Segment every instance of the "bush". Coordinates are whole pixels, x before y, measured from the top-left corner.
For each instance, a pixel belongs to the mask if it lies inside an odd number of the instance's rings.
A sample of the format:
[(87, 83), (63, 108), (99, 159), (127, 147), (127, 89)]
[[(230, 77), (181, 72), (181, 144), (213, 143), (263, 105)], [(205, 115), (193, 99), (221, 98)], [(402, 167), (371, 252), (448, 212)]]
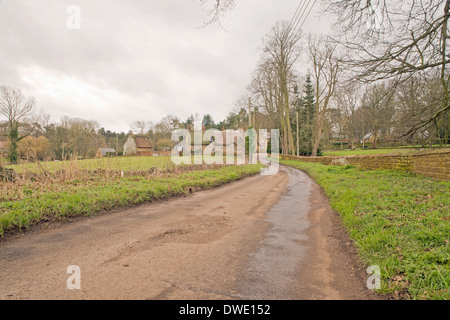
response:
[(1, 166), (0, 167), (0, 181), (5, 182), (15, 182), (15, 181), (17, 177), (17, 173), (12, 169), (8, 169)]

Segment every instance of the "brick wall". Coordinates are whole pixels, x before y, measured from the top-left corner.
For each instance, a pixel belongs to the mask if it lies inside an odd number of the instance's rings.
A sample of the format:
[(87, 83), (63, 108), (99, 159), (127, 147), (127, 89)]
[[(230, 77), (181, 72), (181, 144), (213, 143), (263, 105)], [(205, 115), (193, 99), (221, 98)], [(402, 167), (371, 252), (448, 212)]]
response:
[(359, 168), (375, 170), (376, 169), (387, 169), (404, 171), (419, 174), (440, 180), (450, 181), (450, 151), (447, 150), (443, 151), (414, 154), (410, 155), (406, 154), (369, 155), (357, 156), (348, 156), (342, 157), (336, 156), (332, 157), (328, 156), (324, 157), (311, 157), (281, 156), (282, 159), (309, 162), (318, 162), (327, 165), (351, 165)]

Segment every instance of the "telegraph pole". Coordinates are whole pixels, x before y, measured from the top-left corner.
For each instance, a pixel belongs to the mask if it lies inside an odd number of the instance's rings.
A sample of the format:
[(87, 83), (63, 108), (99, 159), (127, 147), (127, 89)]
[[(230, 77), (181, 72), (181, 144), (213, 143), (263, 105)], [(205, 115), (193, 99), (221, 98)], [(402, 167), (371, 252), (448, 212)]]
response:
[(251, 107), (251, 98), (249, 98), (248, 110), (249, 118), (249, 128), (251, 127), (252, 123)]
[(297, 120), (297, 156), (299, 156), (299, 113), (297, 110), (296, 114)]

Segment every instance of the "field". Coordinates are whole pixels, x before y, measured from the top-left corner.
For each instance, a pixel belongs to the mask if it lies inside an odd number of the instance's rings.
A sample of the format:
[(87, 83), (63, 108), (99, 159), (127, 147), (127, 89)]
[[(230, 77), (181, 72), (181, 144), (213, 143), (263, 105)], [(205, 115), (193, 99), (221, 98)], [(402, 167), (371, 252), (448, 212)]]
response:
[(5, 232), (27, 228), (39, 222), (49, 222), (75, 216), (90, 216), (109, 210), (124, 207), (128, 207), (150, 202), (188, 194), (193, 191), (210, 188), (259, 173), (262, 165), (225, 166), (211, 165), (192, 165), (176, 166), (171, 162), (169, 157), (141, 157), (139, 158), (121, 158), (28, 164), (11, 166), (18, 174), (14, 182), (0, 182), (0, 235), (4, 236)]
[(138, 170), (147, 170), (153, 167), (160, 168), (166, 168), (175, 166), (168, 155), (163, 157), (118, 157), (82, 160), (58, 161), (40, 162), (39, 165), (35, 162), (31, 163), (24, 163), (16, 165), (7, 165), (4, 167), (13, 169), (18, 173), (27, 172), (40, 173), (44, 170), (49, 173), (53, 173), (59, 170), (69, 170), (73, 168), (84, 170), (93, 170), (97, 169), (108, 170), (119, 170), (123, 171)]
[(368, 266), (375, 265), (381, 268), (382, 277), (380, 293), (391, 294), (398, 299), (449, 299), (450, 269), (450, 183), (437, 181), (420, 176), (387, 170), (364, 171), (348, 166), (344, 167), (326, 166), (321, 164), (281, 160), (282, 164), (288, 165), (305, 171), (317, 181), (324, 189), (332, 206), (341, 216), (342, 221), (356, 245), (362, 262)]

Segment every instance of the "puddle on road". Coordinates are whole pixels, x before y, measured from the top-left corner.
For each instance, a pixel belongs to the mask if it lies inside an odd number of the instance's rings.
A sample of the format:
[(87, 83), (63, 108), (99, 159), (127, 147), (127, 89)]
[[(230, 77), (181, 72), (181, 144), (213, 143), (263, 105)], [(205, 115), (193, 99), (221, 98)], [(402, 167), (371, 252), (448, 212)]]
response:
[(259, 300), (274, 299), (291, 299), (289, 292), (293, 287), (292, 281), (295, 277), (296, 268), (307, 250), (306, 241), (308, 237), (304, 234), (309, 225), (308, 213), (310, 209), (310, 196), (312, 188), (312, 182), (306, 174), (298, 170), (290, 168), (281, 168), (289, 173), (289, 180), (288, 187), (280, 199), (267, 213), (266, 221), (270, 222), (272, 226), (258, 246), (258, 250), (250, 255), (249, 263), (241, 279), (239, 293), (235, 296), (239, 299)]

